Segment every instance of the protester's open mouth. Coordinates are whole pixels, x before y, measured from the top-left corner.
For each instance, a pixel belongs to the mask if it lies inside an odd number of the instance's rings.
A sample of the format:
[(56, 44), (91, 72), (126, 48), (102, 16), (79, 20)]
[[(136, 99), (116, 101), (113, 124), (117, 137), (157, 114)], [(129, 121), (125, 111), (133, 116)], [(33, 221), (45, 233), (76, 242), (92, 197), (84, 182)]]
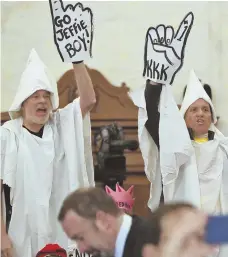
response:
[(43, 116), (47, 114), (47, 108), (38, 108), (36, 111), (37, 115), (39, 116)]
[(204, 120), (202, 119), (197, 119), (197, 124), (199, 125), (203, 125), (204, 124)]

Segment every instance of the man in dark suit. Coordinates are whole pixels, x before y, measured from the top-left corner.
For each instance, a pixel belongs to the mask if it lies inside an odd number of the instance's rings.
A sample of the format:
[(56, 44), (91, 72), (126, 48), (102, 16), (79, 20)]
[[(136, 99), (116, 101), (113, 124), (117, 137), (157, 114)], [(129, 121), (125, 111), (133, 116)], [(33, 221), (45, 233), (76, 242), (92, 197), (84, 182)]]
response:
[(142, 249), (145, 244), (157, 244), (159, 239), (157, 228), (157, 226), (152, 226), (150, 222), (141, 217), (127, 215), (116, 205), (115, 201), (100, 188), (88, 188), (84, 189), (79, 189), (70, 194), (63, 203), (58, 217), (63, 229), (71, 240), (75, 240), (81, 253), (85, 252), (89, 253), (100, 252), (105, 253), (109, 256), (118, 257), (138, 257), (142, 256)]

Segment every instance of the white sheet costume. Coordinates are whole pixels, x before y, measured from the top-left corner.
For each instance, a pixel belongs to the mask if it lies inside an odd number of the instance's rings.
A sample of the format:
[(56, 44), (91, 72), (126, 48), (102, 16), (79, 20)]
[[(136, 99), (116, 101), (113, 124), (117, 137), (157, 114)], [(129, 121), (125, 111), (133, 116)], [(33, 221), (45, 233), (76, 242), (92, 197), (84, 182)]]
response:
[(212, 109), (213, 113), (214, 122), (216, 122), (216, 117), (213, 104), (192, 70), (181, 110), (179, 111), (177, 106), (173, 98), (170, 85), (164, 85), (162, 89), (159, 108), (160, 112), (159, 134), (160, 142), (160, 153), (145, 127), (145, 123), (148, 117), (147, 116), (144, 92), (144, 88), (141, 88), (130, 94), (134, 102), (139, 107), (138, 130), (140, 146), (145, 164), (145, 171), (149, 180), (152, 184), (150, 198), (148, 205), (151, 209), (156, 208), (159, 203), (161, 191), (161, 174), (164, 187), (164, 195), (165, 201), (180, 200), (187, 200), (211, 213), (217, 212), (224, 213), (228, 213), (228, 187), (223, 185), (228, 184), (228, 138), (218, 131), (212, 123), (210, 130), (215, 133), (214, 140), (201, 144), (196, 143), (190, 139), (183, 117), (189, 106), (198, 99), (202, 98), (209, 103)]
[[(151, 210), (155, 209), (159, 204), (163, 184), (164, 202), (177, 201), (186, 201), (191, 203), (209, 213), (213, 213), (228, 214), (228, 137), (225, 137), (212, 123), (210, 129), (214, 134), (214, 139), (201, 144), (191, 140), (185, 122), (183, 118), (190, 105), (198, 99), (202, 98), (211, 105), (213, 116), (213, 121), (216, 122), (216, 114), (212, 103), (195, 74), (192, 70), (186, 92), (180, 112), (172, 95), (171, 85), (162, 85), (162, 92), (160, 98), (159, 110), (160, 114), (159, 131), (160, 152), (152, 138), (145, 127), (145, 124), (148, 118), (146, 108), (144, 92), (145, 88), (141, 88), (132, 93), (131, 96), (136, 106), (139, 106), (138, 123), (138, 133), (140, 146), (145, 166), (145, 172), (151, 184), (150, 197), (148, 205)], [(228, 257), (228, 252), (221, 253), (219, 256)]]
[(33, 257), (42, 248), (49, 243), (57, 243), (61, 246), (66, 249), (70, 243), (57, 220), (57, 215), (64, 198), (70, 192), (80, 187), (87, 186), (94, 186), (94, 179), (93, 164), (91, 146), (91, 130), (89, 112), (83, 119), (78, 98), (64, 108), (52, 113), (49, 121), (45, 124), (42, 139), (28, 132), (28, 130), (22, 127), (23, 121), (19, 114), (22, 102), (36, 91), (41, 89), (51, 92), (51, 99), (53, 110), (58, 108), (58, 101), (57, 84), (48, 73), (47, 69), (33, 49), (30, 54), (27, 66), (22, 76), (18, 90), (13, 103), (10, 109), (10, 115), (13, 119), (5, 123), (1, 128), (1, 139), (2, 149), (6, 149), (2, 152), (1, 175), (4, 183), (11, 187), (11, 193), (12, 215), (9, 230), (9, 235), (12, 241), (15, 252), (14, 257)]

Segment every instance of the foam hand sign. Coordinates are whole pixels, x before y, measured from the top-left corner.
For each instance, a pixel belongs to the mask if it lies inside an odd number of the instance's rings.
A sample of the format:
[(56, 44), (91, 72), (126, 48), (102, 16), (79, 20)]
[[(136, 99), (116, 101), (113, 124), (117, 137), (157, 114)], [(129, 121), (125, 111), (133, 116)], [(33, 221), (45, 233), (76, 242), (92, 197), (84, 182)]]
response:
[(84, 8), (82, 4), (80, 3), (75, 4), (74, 6), (70, 4), (64, 6), (62, 0), (49, 0), (50, 8), (52, 17), (54, 36), (54, 40), (62, 60), (62, 61), (71, 63), (74, 62), (79, 62), (89, 58), (92, 56), (93, 25), (93, 15), (91, 9), (87, 8)]
[(174, 80), (176, 73), (179, 71), (183, 64), (184, 58), (184, 53), (187, 40), (193, 24), (194, 18), (193, 13), (190, 12), (185, 16), (175, 34), (173, 27), (169, 26), (159, 25), (155, 28), (151, 27), (147, 30), (144, 54), (144, 67), (143, 76), (146, 78), (158, 83), (167, 84), (171, 84)]

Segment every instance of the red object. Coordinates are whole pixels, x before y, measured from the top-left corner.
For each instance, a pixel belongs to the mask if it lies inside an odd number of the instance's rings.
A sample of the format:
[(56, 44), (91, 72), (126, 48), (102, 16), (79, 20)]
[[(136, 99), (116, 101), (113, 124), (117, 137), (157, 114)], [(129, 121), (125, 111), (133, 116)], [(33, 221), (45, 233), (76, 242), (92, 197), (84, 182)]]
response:
[(65, 249), (61, 248), (58, 244), (48, 244), (37, 253), (36, 257), (46, 257), (50, 256), (63, 257), (67, 257), (67, 253)]

